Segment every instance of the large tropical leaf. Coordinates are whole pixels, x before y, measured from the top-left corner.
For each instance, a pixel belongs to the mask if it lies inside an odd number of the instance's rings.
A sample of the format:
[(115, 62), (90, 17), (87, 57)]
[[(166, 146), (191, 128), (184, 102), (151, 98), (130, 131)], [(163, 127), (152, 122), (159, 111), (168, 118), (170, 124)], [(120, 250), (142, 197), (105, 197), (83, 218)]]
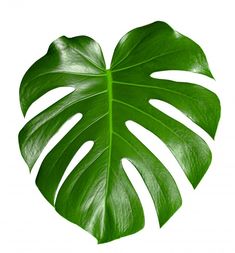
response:
[[(195, 42), (175, 31), (164, 22), (156, 22), (149, 25), (132, 30), (121, 39), (115, 50), (110, 69), (106, 70), (104, 59), (99, 45), (89, 37), (81, 36), (72, 38), (60, 37), (51, 44), (47, 53), (28, 70), (22, 81), (20, 89), (20, 101), (24, 115), (32, 103), (49, 91), (58, 87), (73, 87), (73, 91), (43, 111), (27, 123), (19, 134), (20, 149), (25, 160), (31, 170), (42, 151), (52, 137), (69, 118), (78, 113), (82, 113), (83, 117), (56, 145), (43, 160), (37, 176), (36, 183), (40, 191), (62, 216), (83, 228), (96, 237), (99, 243), (110, 241), (136, 232), (144, 226), (144, 215), (140, 201), (122, 166), (121, 158), (127, 158), (137, 169), (151, 194), (161, 227), (181, 205), (180, 193), (173, 178), (164, 166), (126, 127), (125, 122), (130, 119), (151, 131), (163, 141), (176, 158), (193, 187), (197, 186), (211, 163), (211, 152), (204, 140), (184, 125), (149, 104), (149, 99), (158, 99), (166, 102), (177, 108), (214, 138), (220, 114), (220, 105), (217, 96), (207, 89), (195, 84), (156, 79), (149, 76), (154, 72), (168, 70), (177, 70), (190, 71), (212, 77), (206, 58), (202, 50)], [(60, 181), (68, 165), (81, 146), (88, 140), (94, 141), (94, 145), (87, 155), (77, 165), (66, 179), (56, 195)]]

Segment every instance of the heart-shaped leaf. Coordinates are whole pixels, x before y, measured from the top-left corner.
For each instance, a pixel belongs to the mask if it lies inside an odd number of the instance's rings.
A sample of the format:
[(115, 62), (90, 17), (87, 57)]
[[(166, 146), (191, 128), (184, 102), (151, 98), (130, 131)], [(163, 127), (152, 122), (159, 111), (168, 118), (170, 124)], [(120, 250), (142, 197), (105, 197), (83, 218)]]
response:
[[(115, 50), (110, 69), (106, 70), (104, 59), (99, 45), (89, 37), (81, 36), (71, 38), (61, 37), (51, 44), (47, 53), (28, 70), (22, 81), (20, 89), (20, 101), (24, 115), (32, 103), (49, 91), (58, 87), (73, 87), (73, 91), (43, 111), (27, 123), (19, 134), (20, 149), (25, 160), (31, 170), (42, 151), (52, 137), (69, 118), (78, 113), (82, 113), (82, 118), (56, 145), (43, 160), (36, 181), (38, 187), (45, 197), (62, 216), (83, 228), (96, 237), (99, 243), (110, 241), (136, 232), (144, 226), (144, 215), (140, 201), (122, 166), (121, 158), (127, 158), (137, 169), (151, 194), (161, 226), (168, 220), (181, 205), (180, 193), (173, 178), (164, 166), (127, 128), (125, 122), (131, 120), (151, 131), (163, 141), (176, 158), (193, 187), (197, 186), (211, 163), (211, 152), (204, 140), (184, 125), (149, 104), (149, 99), (157, 99), (167, 102), (182, 112), (214, 138), (220, 114), (220, 105), (217, 96), (211, 91), (196, 84), (157, 79), (150, 76), (153, 72), (168, 70), (177, 70), (190, 71), (212, 77), (203, 51), (195, 42), (175, 31), (164, 22), (156, 22), (149, 25), (132, 30), (121, 39)], [(94, 145), (87, 155), (76, 166), (66, 179), (59, 190), (57, 189), (68, 165), (81, 146), (89, 140), (94, 141)]]

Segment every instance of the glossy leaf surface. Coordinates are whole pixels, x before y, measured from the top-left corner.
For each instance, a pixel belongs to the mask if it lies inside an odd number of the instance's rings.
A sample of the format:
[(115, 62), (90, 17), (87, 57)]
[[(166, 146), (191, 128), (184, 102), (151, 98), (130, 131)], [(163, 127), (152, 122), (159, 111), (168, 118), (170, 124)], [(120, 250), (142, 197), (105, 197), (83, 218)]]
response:
[[(74, 90), (36, 116), (26, 124), (19, 134), (20, 151), (31, 170), (47, 143), (66, 121), (79, 112), (83, 115), (81, 120), (65, 135), (47, 155), (42, 163), (37, 176), (36, 183), (40, 191), (62, 216), (83, 228), (96, 237), (99, 243), (110, 241), (139, 231), (144, 225), (143, 209), (138, 196), (123, 168), (121, 160), (126, 157), (138, 170), (151, 195), (161, 227), (181, 205), (181, 196), (174, 180), (166, 168), (127, 128), (125, 122), (130, 119), (151, 131), (163, 141), (176, 158), (193, 187), (197, 186), (211, 163), (211, 152), (205, 141), (186, 126), (149, 104), (149, 99), (157, 99), (167, 102), (182, 112), (214, 138), (220, 115), (220, 105), (217, 96), (207, 89), (196, 84), (157, 79), (150, 76), (153, 72), (168, 70), (177, 70), (190, 71), (212, 77), (206, 58), (201, 48), (193, 41), (175, 31), (164, 22), (156, 22), (149, 25), (132, 30), (121, 39), (115, 50), (110, 69), (106, 70), (104, 59), (100, 46), (91, 38), (84, 36), (71, 38), (61, 37), (51, 44), (47, 53), (30, 68), (23, 78), (20, 89), (20, 101), (24, 115), (32, 103), (49, 91), (59, 87), (72, 87)], [(66, 179), (56, 195), (59, 184), (71, 160), (82, 145), (88, 141), (94, 141), (94, 145), (87, 155), (79, 162)]]

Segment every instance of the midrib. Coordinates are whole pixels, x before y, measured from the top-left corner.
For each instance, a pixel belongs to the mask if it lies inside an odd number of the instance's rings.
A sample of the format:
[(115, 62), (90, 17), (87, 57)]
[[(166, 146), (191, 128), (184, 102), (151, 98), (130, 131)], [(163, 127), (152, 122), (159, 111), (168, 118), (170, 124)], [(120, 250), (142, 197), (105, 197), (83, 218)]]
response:
[(108, 99), (108, 108), (109, 126), (109, 142), (108, 147), (109, 145), (108, 154), (107, 172), (105, 191), (105, 197), (106, 197), (109, 185), (109, 176), (111, 163), (112, 147), (113, 126), (113, 121), (112, 116), (113, 118), (112, 111), (113, 96), (112, 91), (112, 77), (111, 70), (107, 70), (107, 81)]

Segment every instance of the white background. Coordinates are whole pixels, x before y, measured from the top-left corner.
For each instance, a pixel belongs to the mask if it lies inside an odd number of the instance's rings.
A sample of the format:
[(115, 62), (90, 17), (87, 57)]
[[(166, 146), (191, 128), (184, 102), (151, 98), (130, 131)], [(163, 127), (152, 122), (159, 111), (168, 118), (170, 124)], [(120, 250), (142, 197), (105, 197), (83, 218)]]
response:
[[(77, 252), (117, 253), (124, 252), (156, 252), (167, 253), (172, 252), (209, 253), (231, 253), (235, 252), (235, 151), (234, 147), (235, 137), (235, 80), (234, 47), (235, 43), (234, 28), (235, 23), (233, 1), (205, 1), (171, 1), (167, 0), (117, 1), (77, 1), (68, 0), (62, 1), (5, 0), (0, 3), (0, 53), (1, 72), (0, 77), (0, 106), (1, 112), (0, 135), (1, 154), (0, 191), (0, 252), (6, 253)], [(25, 121), (20, 111), (18, 91), (21, 78), (30, 65), (45, 53), (49, 44), (59, 36), (64, 35), (70, 37), (84, 34), (90, 36), (100, 43), (105, 56), (107, 65), (109, 65), (114, 47), (120, 38), (131, 29), (159, 20), (165, 21), (178, 31), (188, 36), (201, 45), (205, 52), (216, 81), (198, 75), (188, 74), (171, 74), (172, 79), (198, 82), (216, 92), (220, 96), (222, 107), (222, 115), (216, 138), (214, 142), (200, 129), (189, 121), (180, 113), (170, 107), (157, 102), (162, 109), (183, 122), (206, 139), (213, 151), (213, 162), (198, 188), (194, 191), (188, 182), (179, 166), (163, 144), (149, 133), (132, 124), (131, 128), (165, 164), (175, 178), (183, 197), (183, 206), (168, 222), (163, 228), (159, 229), (157, 219), (152, 202), (142, 181), (134, 169), (127, 166), (126, 170), (139, 194), (145, 211), (146, 221), (145, 228), (136, 234), (99, 246), (91, 235), (59, 216), (41, 195), (34, 183), (38, 162), (31, 176), (19, 152), (17, 137), (18, 132), (27, 120), (51, 103), (50, 99), (61, 97), (63, 93), (53, 93), (33, 105)], [(54, 145), (51, 141), (47, 151)], [(56, 137), (56, 143), (63, 134)], [(70, 129), (68, 124), (63, 131)]]

